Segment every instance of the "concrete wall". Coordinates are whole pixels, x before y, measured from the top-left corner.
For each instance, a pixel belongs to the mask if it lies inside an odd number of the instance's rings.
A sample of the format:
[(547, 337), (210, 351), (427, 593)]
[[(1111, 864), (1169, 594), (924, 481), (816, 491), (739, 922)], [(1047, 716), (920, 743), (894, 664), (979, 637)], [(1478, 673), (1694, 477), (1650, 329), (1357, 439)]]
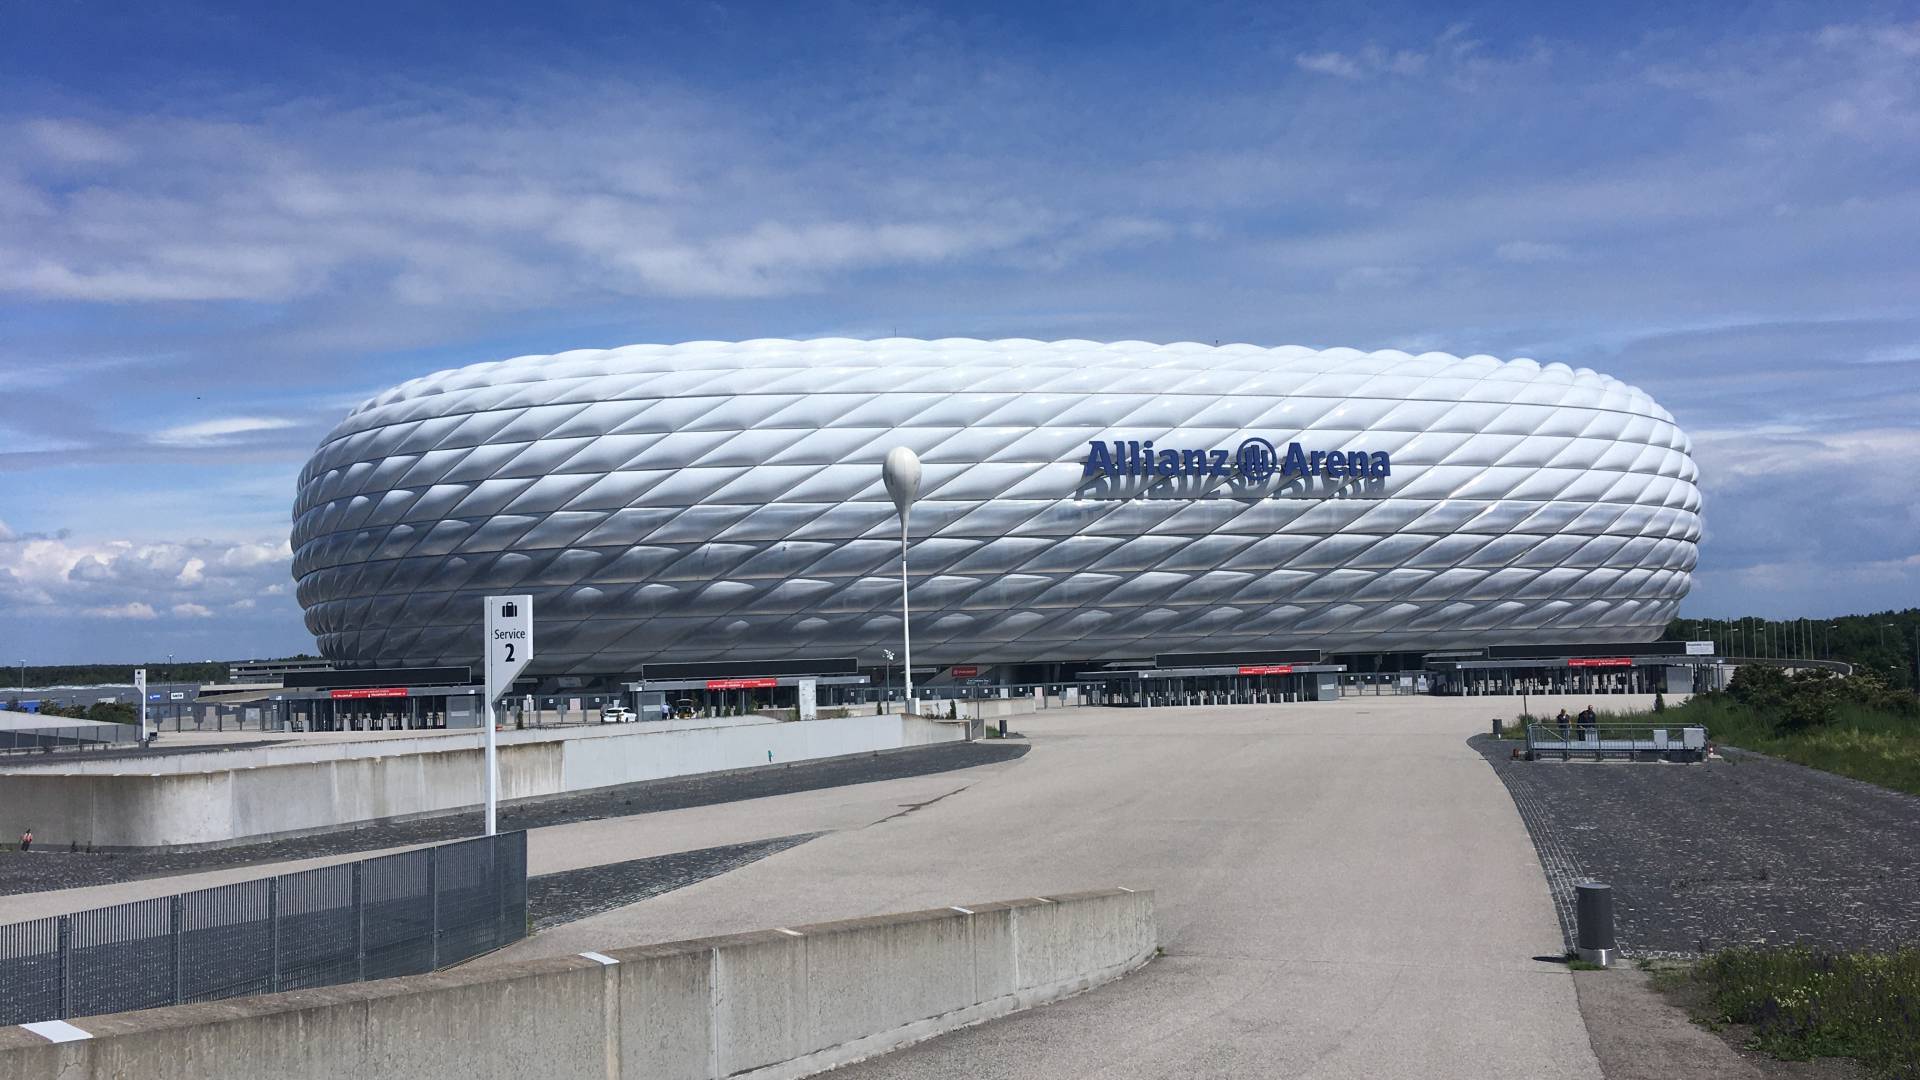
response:
[[(302, 745), (10, 771), (0, 781), (0, 832), (33, 828), (38, 843), (51, 848), (75, 841), (100, 847), (190, 847), (330, 830), (350, 824), (453, 812), (481, 803), (483, 752), (476, 737), (449, 736)], [(532, 799), (656, 779), (964, 740), (967, 727), (911, 717), (865, 715), (803, 722), (649, 725), (500, 733), (501, 799)]]
[(0, 1080), (118, 1080), (240, 1080), (260, 1077), (437, 1080), (517, 1080), (527, 1077), (621, 1080), (771, 1080), (801, 1077), (1095, 986), (1148, 962), (1158, 937), (1151, 893), (1105, 890), (942, 909), (609, 951), (610, 965), (584, 956), (543, 960), (71, 1021), (76, 1033), (0, 1027)]

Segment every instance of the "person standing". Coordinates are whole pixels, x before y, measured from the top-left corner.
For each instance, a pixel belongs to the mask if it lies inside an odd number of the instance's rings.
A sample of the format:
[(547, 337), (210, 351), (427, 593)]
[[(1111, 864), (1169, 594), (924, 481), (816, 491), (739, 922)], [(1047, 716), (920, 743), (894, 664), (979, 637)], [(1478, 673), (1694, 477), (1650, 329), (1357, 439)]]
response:
[(1571, 733), (1570, 729), (1572, 721), (1568, 712), (1562, 706), (1555, 719), (1562, 740), (1568, 739)]
[(1579, 714), (1578, 718), (1582, 739), (1597, 735), (1597, 715), (1590, 704)]
[(30, 827), (21, 833), (20, 844), (20, 851), (25, 852), (29, 851), (33, 840), (33, 835)]

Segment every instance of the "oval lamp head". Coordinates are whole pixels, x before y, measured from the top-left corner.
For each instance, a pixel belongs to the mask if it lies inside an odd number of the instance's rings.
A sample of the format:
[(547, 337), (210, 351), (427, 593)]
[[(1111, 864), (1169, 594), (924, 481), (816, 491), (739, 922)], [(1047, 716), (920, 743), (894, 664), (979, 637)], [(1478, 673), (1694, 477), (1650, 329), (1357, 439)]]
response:
[(921, 477), (921, 463), (913, 451), (905, 447), (895, 447), (886, 454), (882, 469), (885, 486), (903, 519), (918, 494)]

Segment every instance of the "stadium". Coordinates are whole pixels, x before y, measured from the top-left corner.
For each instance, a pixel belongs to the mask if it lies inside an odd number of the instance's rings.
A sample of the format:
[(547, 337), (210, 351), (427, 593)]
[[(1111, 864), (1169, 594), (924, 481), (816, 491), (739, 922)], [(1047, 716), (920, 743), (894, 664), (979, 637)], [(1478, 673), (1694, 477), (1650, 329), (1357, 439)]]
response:
[(534, 676), (621, 680), (652, 664), (775, 664), (833, 655), (873, 665), (900, 640), (900, 520), (882, 485), (880, 463), (891, 447), (910, 447), (925, 465), (907, 548), (915, 662), (1053, 673), (1171, 655), (1247, 658), (1313, 649), (1325, 656), (1447, 654), (1501, 647), (1610, 645), (1658, 639), (1689, 587), (1702, 523), (1688, 438), (1644, 391), (1588, 369), (1480, 356), (1130, 342), (827, 339), (641, 345), (487, 362), (412, 379), (361, 404), (326, 437), (300, 475), (291, 537), (299, 599), (322, 653), (344, 667), (472, 664), (478, 652), (481, 595), (531, 593), (540, 643)]

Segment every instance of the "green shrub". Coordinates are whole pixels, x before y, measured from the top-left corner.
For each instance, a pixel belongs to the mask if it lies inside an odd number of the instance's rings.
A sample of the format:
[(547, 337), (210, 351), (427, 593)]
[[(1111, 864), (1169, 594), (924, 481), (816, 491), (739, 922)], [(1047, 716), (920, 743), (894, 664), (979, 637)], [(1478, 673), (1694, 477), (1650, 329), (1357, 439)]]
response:
[[(1649, 714), (1602, 717), (1604, 723), (1656, 723), (1660, 726), (1699, 725), (1707, 728), (1712, 743), (1755, 751), (1906, 792), (1920, 794), (1920, 725), (1910, 696), (1869, 675), (1786, 678), (1777, 669), (1740, 668), (1734, 680), (1741, 692), (1700, 693), (1680, 705), (1670, 705), (1657, 721)], [(1751, 678), (1747, 672), (1765, 670), (1770, 674)]]
[(1752, 1048), (1790, 1060), (1827, 1056), (1855, 1057), (1876, 1077), (1920, 1078), (1920, 948), (1893, 953), (1834, 953), (1803, 948), (1773, 949), (1737, 949), (1716, 953), (1700, 962), (1690, 975), (1706, 990), (1708, 1020), (1753, 1026)]

